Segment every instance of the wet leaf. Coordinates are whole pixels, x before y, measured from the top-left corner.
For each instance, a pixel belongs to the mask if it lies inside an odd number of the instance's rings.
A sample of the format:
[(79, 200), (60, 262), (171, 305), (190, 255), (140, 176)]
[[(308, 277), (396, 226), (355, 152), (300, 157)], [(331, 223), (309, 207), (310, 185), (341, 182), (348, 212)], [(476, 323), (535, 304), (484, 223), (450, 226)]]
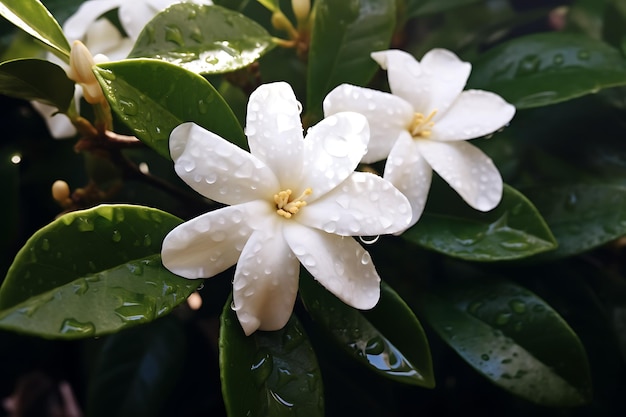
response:
[(589, 402), (591, 394), (591, 379), (586, 353), (578, 337), (562, 318), (544, 301), (526, 289), (505, 281), (472, 281), (471, 285), (446, 288), (436, 295), (430, 294), (424, 296), (419, 303), (429, 323), (443, 339), (448, 344), (470, 365), (497, 385), (510, 392), (534, 403), (547, 406), (575, 406)]
[(240, 124), (230, 108), (211, 84), (202, 77), (173, 64), (158, 60), (144, 59), (134, 59), (98, 65), (95, 69), (96, 75), (113, 110), (132, 130), (137, 137), (164, 157), (170, 158), (168, 141), (170, 133), (176, 126), (187, 121), (192, 121), (234, 143), (245, 148), (247, 143)]
[(32, 0), (28, 1), (20, 0), (4, 0), (0, 2), (0, 14), (12, 23), (30, 35), (42, 42), (63, 59), (69, 61), (70, 46), (59, 24), (39, 0)]
[(524, 192), (531, 198), (546, 220), (554, 234), (559, 246), (557, 250), (545, 255), (551, 258), (566, 257), (586, 251), (618, 238), (626, 234), (626, 187), (618, 185), (596, 184), (582, 185), (577, 185), (553, 187), (536, 187), (525, 189)]
[(0, 64), (0, 94), (27, 100), (36, 100), (55, 107), (65, 113), (69, 107), (74, 94), (74, 82), (69, 79), (61, 67), (48, 61), (37, 59), (17, 59), (19, 60), (6, 61)]
[(91, 373), (92, 377), (88, 386), (88, 397), (86, 407), (87, 415), (94, 417), (151, 417), (159, 415), (162, 406), (171, 394), (171, 390), (175, 387), (185, 360), (185, 335), (178, 320), (170, 316), (152, 323), (109, 336), (104, 340)]
[[(432, 192), (427, 205), (426, 210), (416, 225), (403, 233), (402, 237), (409, 241), (450, 256), (476, 261), (495, 261), (525, 258), (546, 251), (554, 250), (558, 244), (541, 215), (529, 200), (512, 187), (505, 185), (502, 201), (494, 210), (484, 213), (472, 209), (461, 202), (445, 185), (438, 193)], [(451, 203), (451, 199), (459, 200)]]
[(395, 24), (395, 2), (384, 0), (363, 0), (349, 1), (317, 0), (313, 7), (314, 20), (312, 29), (309, 56), (307, 111), (320, 111), (322, 100), (333, 88), (342, 83), (365, 85), (374, 74), (379, 66), (370, 58), (370, 53), (388, 48)]
[(249, 336), (245, 335), (231, 306), (230, 298), (222, 312), (219, 344), (220, 350), (220, 364), (223, 396), (228, 414), (234, 416), (288, 416), (295, 415), (324, 416), (324, 407), (322, 379), (315, 355), (307, 336), (297, 318), (294, 315), (283, 329), (271, 332), (257, 331)]
[(579, 34), (559, 32), (552, 32), (529, 35), (509, 41), (486, 52), (474, 63), (468, 86), (496, 92), (519, 109), (549, 105), (599, 91), (604, 88), (626, 85), (626, 62), (619, 51), (605, 43)]
[(151, 321), (168, 313), (196, 289), (200, 282), (181, 278), (169, 272), (162, 266), (159, 255), (163, 237), (174, 227), (180, 223), (179, 219), (162, 211), (139, 206), (120, 206), (103, 205), (95, 208), (66, 214), (35, 233), (17, 255), (0, 290), (0, 327), (50, 338), (78, 338), (95, 336), (116, 331), (122, 328)]
[(481, 0), (450, 0), (446, 1), (438, 0), (407, 0), (406, 3), (407, 14), (408, 14), (407, 18), (443, 12), (455, 8), (479, 2)]
[(213, 74), (233, 71), (248, 66), (274, 47), (270, 34), (260, 25), (240, 13), (218, 6), (205, 6), (192, 3), (181, 3), (173, 5), (153, 18), (142, 31), (129, 55), (132, 58), (154, 58), (173, 63), (193, 72), (205, 74)]
[(435, 384), (429, 346), (421, 324), (407, 305), (393, 289), (383, 282), (381, 286), (381, 299), (375, 308), (370, 311), (360, 311), (345, 304), (313, 280), (309, 275), (300, 280), (300, 294), (310, 315), (321, 328), (355, 359), (380, 375), (403, 383), (433, 388)]

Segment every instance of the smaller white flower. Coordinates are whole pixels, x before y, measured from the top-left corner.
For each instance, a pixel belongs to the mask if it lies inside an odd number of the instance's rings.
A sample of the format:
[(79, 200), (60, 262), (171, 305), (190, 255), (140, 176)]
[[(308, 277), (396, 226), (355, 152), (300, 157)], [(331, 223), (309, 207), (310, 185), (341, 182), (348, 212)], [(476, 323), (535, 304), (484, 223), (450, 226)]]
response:
[(257, 330), (278, 330), (286, 324), (292, 312), (297, 294), (300, 262), (326, 288), (347, 304), (360, 309), (370, 309), (377, 303), (380, 294), (379, 279), (368, 252), (350, 236), (375, 235), (397, 232), (406, 228), (411, 217), (410, 205), (405, 197), (387, 181), (377, 175), (353, 171), (368, 148), (369, 130), (365, 117), (356, 113), (344, 112), (330, 116), (308, 130), (304, 140), (300, 115), (300, 107), (290, 86), (283, 82), (261, 85), (249, 98), (246, 127), (250, 153), (192, 123), (185, 123), (174, 129), (170, 136), (170, 150), (177, 174), (195, 190), (204, 196), (230, 206), (204, 214), (177, 227), (165, 237), (161, 253), (164, 266), (174, 273), (190, 279), (211, 277), (236, 264), (233, 286), (234, 309), (247, 336)]
[(344, 84), (339, 86), (329, 93), (324, 102), (324, 112), (326, 116), (345, 111), (355, 111), (366, 115), (372, 130), (368, 152), (362, 162), (371, 163), (387, 158), (384, 176), (406, 195), (411, 203), (413, 215), (411, 225), (416, 223), (424, 209), (434, 169), (471, 207), (481, 211), (489, 211), (498, 205), (502, 196), (503, 183), (500, 174), (490, 158), (478, 148), (464, 141), (490, 134), (505, 126), (514, 116), (515, 108), (496, 94), (480, 90), (463, 90), (471, 70), (471, 64), (462, 61), (452, 52), (442, 49), (435, 49), (427, 52), (420, 63), (408, 53), (398, 50), (391, 50), (372, 53), (372, 58), (388, 71), (388, 80), (392, 94)]

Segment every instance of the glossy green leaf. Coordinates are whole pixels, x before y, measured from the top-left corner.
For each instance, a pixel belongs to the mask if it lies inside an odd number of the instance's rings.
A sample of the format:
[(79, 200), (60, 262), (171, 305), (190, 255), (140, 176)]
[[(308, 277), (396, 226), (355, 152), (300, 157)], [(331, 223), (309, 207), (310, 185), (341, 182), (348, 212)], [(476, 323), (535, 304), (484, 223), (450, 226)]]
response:
[(179, 219), (162, 211), (145, 207), (122, 205), (117, 206), (103, 205), (95, 208), (66, 214), (35, 233), (17, 255), (0, 290), (0, 327), (50, 338), (74, 338), (95, 336), (116, 331), (122, 328), (151, 321), (169, 312), (195, 290), (199, 283), (181, 278), (169, 272), (162, 266), (159, 255), (163, 238), (173, 228), (180, 223)]
[(523, 258), (555, 249), (557, 245), (554, 237), (541, 215), (529, 200), (518, 191), (505, 184), (502, 201), (494, 210), (484, 213), (472, 209), (466, 205), (445, 185), (439, 194), (431, 192), (426, 210), (416, 225), (403, 233), (402, 237), (409, 241), (450, 256), (476, 261), (497, 261)]
[(562, 257), (574, 255), (591, 249), (618, 238), (626, 234), (626, 187), (618, 185), (596, 184), (579, 185), (552, 187), (536, 187), (525, 189), (525, 193), (531, 198), (546, 220), (554, 234), (559, 244), (557, 251), (545, 255), (551, 257)]
[(70, 46), (59, 24), (39, 0), (2, 0), (0, 3), (0, 14), (12, 23), (30, 35), (42, 42), (49, 47), (58, 55), (65, 60), (69, 60)]
[(207, 74), (230, 72), (247, 66), (255, 61), (275, 46), (270, 35), (263, 27), (240, 13), (218, 6), (205, 6), (192, 3), (175, 4), (159, 14), (142, 30), (129, 57), (142, 57), (159, 59), (173, 63), (193, 72)]
[(88, 389), (88, 397), (86, 407), (87, 416), (95, 417), (153, 417), (160, 414), (161, 409), (176, 385), (185, 361), (185, 334), (177, 318), (170, 316), (138, 328), (108, 336), (104, 341), (95, 360)]
[(408, 18), (413, 17), (443, 12), (455, 8), (479, 2), (480, 0), (406, 0), (406, 11)]
[(144, 59), (134, 59), (98, 65), (95, 69), (95, 73), (113, 110), (132, 130), (137, 137), (164, 157), (170, 158), (168, 142), (170, 133), (176, 126), (187, 121), (192, 121), (234, 143), (245, 148), (247, 143), (240, 124), (230, 108), (211, 84), (202, 77), (173, 64), (158, 60)]
[(35, 100), (58, 108), (61, 112), (65, 112), (69, 107), (74, 95), (74, 82), (69, 79), (63, 69), (57, 65), (45, 60), (35, 59), (19, 59), (0, 63), (0, 94), (27, 100)]
[(585, 351), (578, 337), (563, 319), (544, 301), (534, 294), (523, 288), (509, 282), (472, 281), (471, 285), (448, 288), (439, 295), (426, 294), (419, 302), (429, 323), (443, 339), (448, 344), (470, 365), (494, 383), (512, 393), (532, 402), (547, 406), (574, 406), (583, 404), (590, 400), (591, 384), (589, 367)]
[(369, 311), (360, 311), (345, 304), (317, 283), (309, 275), (300, 279), (300, 294), (310, 315), (321, 328), (355, 359), (380, 375), (403, 383), (433, 388), (435, 384), (429, 346), (424, 330), (412, 311), (394, 290), (383, 282), (381, 286), (381, 298), (376, 307)]
[(379, 66), (370, 58), (370, 53), (388, 48), (395, 25), (395, 2), (386, 0), (359, 0), (351, 1), (317, 0), (313, 7), (314, 20), (311, 35), (311, 41), (308, 61), (309, 67), (307, 84), (308, 98), (307, 96), (308, 111), (319, 111), (323, 98), (335, 87), (342, 83), (366, 85)]
[(322, 380), (315, 355), (307, 336), (297, 318), (293, 316), (284, 328), (278, 331), (268, 332), (258, 331), (249, 336), (245, 335), (231, 306), (229, 299), (222, 311), (219, 343), (222, 390), (227, 411), (229, 416), (286, 416), (299, 415), (315, 417), (324, 415), (324, 402)]
[(496, 92), (519, 109), (549, 105), (599, 91), (604, 88), (626, 85), (626, 62), (619, 51), (602, 42), (583, 35), (560, 32), (552, 32), (529, 35), (509, 41), (486, 52), (474, 63), (472, 74), (468, 83), (470, 87), (483, 89)]
[(626, 55), (626, 3), (622, 0), (611, 0), (607, 2), (607, 6), (603, 16), (604, 22), (602, 33), (604, 39), (613, 46), (621, 50), (624, 55)]

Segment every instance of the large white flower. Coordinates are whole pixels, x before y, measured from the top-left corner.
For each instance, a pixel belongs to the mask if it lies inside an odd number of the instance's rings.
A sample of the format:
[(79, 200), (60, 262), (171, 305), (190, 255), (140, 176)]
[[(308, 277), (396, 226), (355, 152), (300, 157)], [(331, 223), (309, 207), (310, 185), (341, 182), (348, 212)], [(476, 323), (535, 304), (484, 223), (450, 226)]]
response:
[(369, 127), (364, 116), (350, 112), (337, 113), (309, 129), (304, 140), (300, 115), (300, 106), (290, 86), (283, 82), (261, 85), (250, 97), (247, 111), (246, 130), (250, 153), (192, 123), (184, 123), (172, 131), (170, 138), (170, 150), (178, 176), (203, 196), (230, 206), (204, 214), (177, 227), (165, 237), (162, 249), (163, 264), (171, 271), (186, 278), (212, 277), (237, 263), (233, 284), (234, 308), (246, 335), (258, 330), (276, 330), (284, 327), (291, 314), (297, 293), (300, 262), (324, 286), (347, 304), (360, 309), (371, 309), (379, 299), (379, 277), (366, 250), (350, 236), (376, 235), (400, 231), (407, 227), (411, 216), (410, 205), (405, 197), (387, 181), (373, 174), (353, 171), (367, 150)]
[[(105, 56), (107, 60), (122, 60), (129, 54), (143, 27), (158, 13), (173, 4), (187, 1), (192, 3), (209, 5), (213, 4), (211, 0), (88, 0), (83, 3), (74, 14), (67, 19), (63, 26), (63, 31), (71, 45), (77, 40), (81, 41), (93, 56)], [(37, 102), (32, 102), (33, 106), (44, 118), (53, 137), (58, 138), (70, 137), (76, 134), (76, 130), (66, 115), (57, 113), (56, 107)], [(108, 19), (102, 17), (105, 13), (117, 9), (120, 23), (126, 34), (121, 33)], [(67, 69), (67, 65), (54, 55), (49, 54), (47, 59)], [(77, 113), (82, 92), (81, 88), (77, 88), (75, 94), (75, 103)], [(101, 58), (98, 62), (105, 61)]]
[(440, 48), (427, 52), (420, 63), (408, 53), (398, 50), (391, 50), (372, 53), (372, 58), (388, 71), (388, 80), (392, 94), (344, 84), (339, 86), (329, 93), (324, 102), (324, 112), (326, 116), (345, 111), (356, 111), (367, 116), (371, 130), (371, 138), (368, 152), (362, 161), (368, 163), (387, 158), (384, 176), (406, 195), (411, 203), (413, 215), (411, 225), (415, 224), (423, 212), (434, 169), (471, 207), (481, 211), (492, 210), (501, 200), (503, 185), (501, 176), (490, 158), (478, 148), (464, 141), (492, 133), (506, 125), (514, 116), (515, 108), (494, 93), (478, 90), (463, 90), (471, 70), (471, 64), (462, 61), (452, 52)]

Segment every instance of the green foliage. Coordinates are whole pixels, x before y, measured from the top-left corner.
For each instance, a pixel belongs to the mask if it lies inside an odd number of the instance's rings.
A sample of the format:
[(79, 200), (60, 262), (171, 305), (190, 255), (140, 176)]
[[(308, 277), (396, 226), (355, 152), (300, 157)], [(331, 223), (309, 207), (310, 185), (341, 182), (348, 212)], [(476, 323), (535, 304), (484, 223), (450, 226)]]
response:
[(50, 338), (74, 338), (89, 337), (114, 332), (126, 327), (151, 321), (169, 312), (195, 290), (197, 283), (177, 277), (162, 266), (159, 255), (162, 238), (181, 220), (159, 210), (144, 207), (103, 205), (95, 208), (66, 214), (34, 234), (17, 255), (0, 290), (0, 327)]
[(538, 404), (549, 406), (574, 406), (590, 401), (591, 379), (586, 354), (578, 337), (559, 315), (540, 298), (521, 287), (505, 281), (479, 281), (472, 284), (445, 288), (436, 295), (430, 294), (421, 298), (421, 306), (429, 323), (443, 339), (448, 344), (470, 365), (494, 383), (516, 395)]
[(228, 299), (221, 316), (220, 341), (220, 358), (222, 386), (226, 407), (230, 416), (281, 416), (292, 415), (294, 411), (309, 416), (324, 416), (324, 409), (322, 379), (314, 352), (306, 334), (299, 321), (293, 316), (284, 328), (278, 331), (270, 332), (258, 331), (249, 336), (245, 336)]
[(541, 33), (518, 38), (502, 44), (485, 53), (474, 63), (473, 72), (468, 82), (469, 86), (496, 92), (518, 108), (545, 106), (596, 92), (604, 88), (626, 85), (626, 62), (619, 51), (602, 42), (582, 35), (567, 33)]
[(150, 58), (161, 59), (178, 65), (193, 72), (204, 74), (213, 74), (229, 72), (248, 66), (274, 47), (270, 35), (264, 28), (242, 14), (217, 6), (205, 6), (189, 3), (181, 3), (172, 6), (155, 17), (143, 30), (129, 56), (133, 58)]
[(376, 64), (370, 57), (370, 53), (388, 48), (395, 23), (395, 2), (384, 0), (363, 0), (340, 2), (329, 0), (317, 0), (314, 5), (313, 13), (315, 18), (311, 33), (311, 42), (309, 54), (309, 69), (307, 81), (307, 103), (309, 112), (319, 112), (324, 96), (340, 83), (364, 85), (370, 80), (377, 68)]
[(39, 0), (31, 0), (27, 1), (19, 0), (5, 0), (0, 3), (0, 14), (12, 23), (27, 33), (43, 43), (63, 59), (69, 60), (70, 46), (59, 24)]
[[(21, 60), (6, 61), (0, 64), (0, 93), (5, 95), (28, 100), (35, 100), (56, 107), (62, 112), (66, 112), (69, 107), (74, 95), (74, 82), (68, 79), (64, 70), (57, 65), (45, 60), (33, 59), (19, 59)], [(47, 74), (43, 78), (42, 74)]]
[(241, 126), (230, 108), (210, 83), (200, 76), (173, 64), (157, 60), (147, 59), (134, 59), (99, 65), (94, 71), (113, 110), (132, 130), (137, 137), (164, 157), (170, 158), (168, 142), (170, 132), (182, 122), (192, 121), (207, 129), (244, 148), (246, 143)]

